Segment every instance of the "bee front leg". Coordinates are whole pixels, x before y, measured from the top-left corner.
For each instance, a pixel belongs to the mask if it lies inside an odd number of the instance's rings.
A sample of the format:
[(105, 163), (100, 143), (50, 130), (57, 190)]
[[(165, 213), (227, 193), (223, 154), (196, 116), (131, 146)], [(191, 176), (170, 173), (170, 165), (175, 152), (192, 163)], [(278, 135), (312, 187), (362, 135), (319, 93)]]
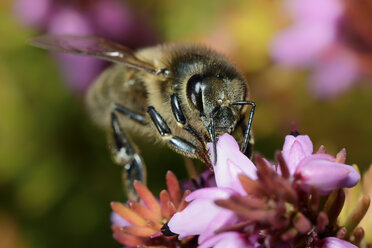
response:
[(176, 94), (172, 94), (171, 99), (171, 104), (173, 115), (176, 121), (180, 126), (191, 134), (199, 141), (202, 151), (200, 152), (198, 157), (206, 164), (210, 164), (209, 157), (209, 153), (204, 141), (203, 140), (199, 134), (189, 125), (185, 116), (182, 109), (179, 99), (178, 94), (174, 93)]
[(171, 147), (182, 154), (184, 154), (189, 157), (194, 157), (194, 158), (198, 157), (198, 155), (197, 148), (192, 144), (184, 139), (177, 136), (173, 136), (170, 129), (165, 121), (161, 115), (156, 111), (154, 107), (150, 106), (147, 111), (156, 128), (163, 139), (165, 139)]
[(145, 165), (142, 158), (139, 154), (133, 143), (126, 134), (120, 124), (117, 116), (115, 110), (144, 125), (147, 123), (144, 116), (135, 113), (117, 104), (113, 106), (113, 110), (111, 113), (111, 124), (113, 139), (114, 147), (113, 152), (116, 163), (123, 166), (123, 177), (127, 194), (128, 195), (128, 199), (137, 200), (138, 196), (134, 188), (134, 181), (138, 180), (145, 183), (146, 179), (146, 174)]
[(188, 125), (187, 121), (180, 104), (178, 95), (177, 94), (173, 94), (171, 97), (171, 105), (173, 114), (175, 119), (180, 126), (181, 126), (190, 133), (197, 139), (203, 144), (203, 143), (200, 137), (197, 133), (192, 127)]

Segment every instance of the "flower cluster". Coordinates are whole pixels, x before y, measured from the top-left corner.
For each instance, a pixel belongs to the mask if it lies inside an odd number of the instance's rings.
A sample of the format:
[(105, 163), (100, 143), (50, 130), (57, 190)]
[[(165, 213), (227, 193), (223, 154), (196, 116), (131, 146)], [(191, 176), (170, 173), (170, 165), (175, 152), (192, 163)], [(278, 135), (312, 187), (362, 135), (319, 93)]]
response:
[(291, 135), (287, 136), (282, 152), (276, 154), (277, 164), (273, 165), (261, 156), (256, 155), (253, 163), (239, 151), (238, 145), (232, 137), (226, 134), (219, 138), (217, 146), (218, 161), (214, 167), (217, 187), (206, 188), (197, 190), (191, 193), (185, 200), (191, 203), (181, 212), (175, 214), (168, 223), (169, 231), (179, 234), (181, 240), (193, 235), (199, 235), (199, 247), (356, 247), (353, 244), (342, 239), (352, 240), (356, 243), (361, 241), (361, 235), (360, 228), (353, 232), (355, 226), (348, 231), (337, 223), (337, 218), (342, 208), (345, 196), (342, 188), (355, 186), (360, 179), (359, 173), (351, 166), (344, 164), (346, 157), (346, 153), (344, 149), (339, 152), (336, 157), (326, 154), (323, 146), (313, 155), (313, 146), (308, 136), (304, 135)]
[(361, 179), (356, 167), (345, 164), (346, 152), (344, 148), (334, 157), (327, 154), (323, 145), (313, 154), (313, 144), (308, 136), (294, 132), (286, 137), (282, 151), (276, 153), (276, 163), (273, 164), (257, 153), (254, 157), (254, 163), (240, 152), (238, 144), (232, 136), (225, 134), (220, 137), (217, 143), (218, 161), (213, 166), (216, 186), (198, 188), (192, 192), (186, 191), (181, 198), (181, 189), (174, 175), (169, 172), (167, 178), (168, 193), (164, 190), (160, 195), (160, 204), (144, 185), (137, 181), (135, 188), (144, 203), (130, 202), (125, 206), (120, 203), (112, 203), (112, 209), (127, 221), (114, 221), (113, 227), (115, 239), (128, 246), (134, 246), (197, 247), (201, 248), (216, 247), (253, 247), (257, 248), (270, 247), (278, 248), (297, 247), (336, 248), (340, 247), (353, 248), (361, 245), (364, 237), (364, 230), (358, 224), (366, 213), (369, 206), (369, 197), (364, 194), (344, 220), (340, 221), (340, 214), (345, 202), (345, 188), (354, 187)]
[(293, 20), (293, 24), (279, 33), (275, 38), (273, 43), (272, 54), (275, 61), (287, 66), (301, 68), (312, 68), (313, 72), (311, 77), (312, 85), (312, 89), (317, 96), (322, 98), (334, 96), (343, 92), (347, 89), (362, 75), (371, 75), (372, 69), (372, 57), (370, 56), (372, 49), (372, 41), (370, 35), (372, 28), (369, 18), (372, 13), (372, 8), (367, 0), (354, 1), (340, 0), (287, 0), (286, 3), (287, 11)]

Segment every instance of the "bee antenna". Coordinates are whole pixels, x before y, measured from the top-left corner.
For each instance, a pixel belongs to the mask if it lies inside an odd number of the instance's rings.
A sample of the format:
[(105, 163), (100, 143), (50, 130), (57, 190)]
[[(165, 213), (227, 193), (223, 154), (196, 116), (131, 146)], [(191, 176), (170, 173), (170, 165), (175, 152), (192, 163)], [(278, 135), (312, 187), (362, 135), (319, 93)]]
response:
[(248, 123), (244, 136), (244, 140), (241, 148), (241, 152), (245, 153), (246, 149), (247, 149), (248, 143), (251, 137), (250, 138), (250, 133), (253, 120), (253, 117), (256, 105), (255, 102), (247, 101), (239, 101), (237, 102), (233, 102), (232, 105), (251, 105), (251, 110), (250, 110)]

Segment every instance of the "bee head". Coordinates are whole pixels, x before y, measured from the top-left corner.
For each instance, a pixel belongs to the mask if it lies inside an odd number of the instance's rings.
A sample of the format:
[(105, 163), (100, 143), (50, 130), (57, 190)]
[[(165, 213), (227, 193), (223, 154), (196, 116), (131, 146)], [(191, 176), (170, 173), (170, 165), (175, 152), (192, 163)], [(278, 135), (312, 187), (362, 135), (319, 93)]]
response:
[(186, 93), (189, 103), (192, 108), (200, 113), (200, 119), (205, 127), (207, 128), (211, 139), (212, 140), (211, 128), (217, 137), (225, 133), (231, 133), (235, 128), (236, 124), (240, 117), (240, 110), (241, 106), (236, 106), (232, 104), (235, 102), (244, 100), (245, 94), (245, 83), (238, 79), (229, 79), (218, 74), (208, 76), (200, 74), (194, 74), (187, 81)]

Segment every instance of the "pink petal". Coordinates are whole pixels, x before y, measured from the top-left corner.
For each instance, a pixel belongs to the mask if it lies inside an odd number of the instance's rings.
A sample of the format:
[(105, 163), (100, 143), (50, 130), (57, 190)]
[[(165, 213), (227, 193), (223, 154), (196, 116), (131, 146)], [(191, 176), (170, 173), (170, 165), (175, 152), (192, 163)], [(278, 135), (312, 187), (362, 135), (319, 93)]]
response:
[[(240, 174), (244, 174), (248, 176), (253, 179), (257, 178), (256, 172), (256, 168), (252, 162), (239, 150), (239, 146), (235, 140), (232, 136), (228, 134), (223, 134), (219, 139), (217, 143), (217, 163), (214, 167), (216, 181), (217, 187), (224, 187), (231, 188), (243, 194), (245, 193), (237, 177)], [(208, 147), (211, 152), (212, 149), (212, 144), (209, 142)]]
[(324, 244), (319, 248), (356, 248), (358, 247), (354, 245), (349, 242), (333, 237), (328, 237), (323, 240)]
[(211, 187), (207, 188), (204, 188), (196, 190), (189, 194), (185, 199), (185, 200), (189, 202), (195, 200), (203, 199), (204, 200), (211, 200), (213, 201), (217, 199), (228, 198), (231, 194), (235, 193), (233, 192), (235, 191), (229, 188), (224, 188)]
[(296, 170), (295, 175), (301, 178), (302, 186), (305, 190), (310, 190), (313, 185), (318, 189), (321, 194), (327, 194), (333, 190), (339, 188), (348, 187), (352, 187), (356, 185), (360, 179), (359, 173), (351, 166), (339, 163), (334, 162), (334, 158), (332, 156), (325, 154), (315, 154), (302, 160)]
[(211, 221), (222, 211), (226, 211), (228, 210), (223, 210), (215, 205), (213, 201), (209, 200), (194, 200), (181, 212), (176, 213), (171, 219), (168, 224), (169, 227), (172, 232), (179, 234), (179, 239), (181, 240), (191, 235), (199, 235), (205, 231)]
[(234, 224), (238, 222), (238, 218), (233, 211), (227, 210), (222, 210), (209, 224), (208, 226), (201, 235), (200, 235), (198, 240), (199, 244), (204, 242), (206, 240), (215, 235), (215, 231), (221, 227), (224, 226), (228, 226)]
[(313, 145), (308, 135), (299, 135), (295, 137), (296, 136), (290, 135), (285, 136), (285, 141), (283, 147), (282, 154), (288, 166), (291, 175), (293, 175), (300, 161), (306, 157), (310, 156), (313, 152)]
[(172, 232), (179, 234), (179, 240), (183, 239), (188, 236), (193, 235), (199, 235), (204, 232), (212, 221), (221, 213), (229, 214), (231, 211), (223, 209), (214, 204), (214, 199), (225, 199), (229, 197), (231, 191), (230, 189), (204, 188), (193, 192), (185, 199), (188, 201), (193, 201), (181, 212), (176, 213), (171, 219), (168, 224), (169, 227)]
[(348, 177), (345, 180), (342, 187), (345, 187), (350, 188), (355, 186), (360, 180), (360, 175), (357, 170), (352, 167), (352, 166), (344, 164), (338, 164), (339, 166), (344, 168), (349, 171)]
[(212, 237), (204, 242), (197, 247), (200, 248), (208, 248), (212, 247), (217, 248), (227, 248), (225, 247), (234, 248), (247, 248), (254, 247), (246, 241), (242, 235), (236, 232), (225, 232), (220, 234), (219, 234)]

